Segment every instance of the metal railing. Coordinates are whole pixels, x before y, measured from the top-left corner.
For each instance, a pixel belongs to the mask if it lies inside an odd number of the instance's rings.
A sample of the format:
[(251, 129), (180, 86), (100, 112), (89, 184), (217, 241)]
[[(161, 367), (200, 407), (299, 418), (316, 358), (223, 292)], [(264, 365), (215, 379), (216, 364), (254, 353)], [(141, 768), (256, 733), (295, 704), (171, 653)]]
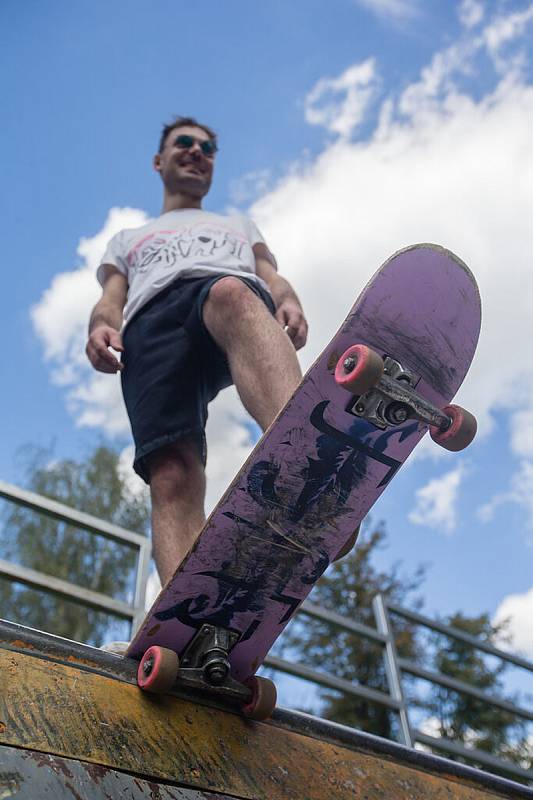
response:
[(355, 622), (307, 601), (303, 603), (298, 614), (308, 616), (382, 645), (388, 692), (377, 690), (311, 669), (303, 664), (295, 663), (273, 656), (267, 656), (265, 666), (323, 687), (361, 698), (388, 708), (398, 715), (400, 743), (412, 748), (419, 744), (450, 756), (457, 756), (491, 770), (500, 771), (529, 782), (533, 784), (533, 770), (522, 768), (516, 764), (472, 747), (467, 747), (443, 737), (430, 736), (411, 726), (408, 705), (403, 687), (404, 675), (408, 674), (415, 677), (474, 698), (529, 722), (533, 721), (533, 711), (483, 691), (471, 685), (438, 672), (425, 669), (412, 661), (399, 657), (396, 650), (394, 632), (390, 618), (391, 613), (422, 627), (458, 640), (488, 655), (493, 656), (533, 674), (533, 663), (519, 656), (500, 649), (459, 629), (444, 624), (389, 602), (385, 595), (377, 594), (373, 601), (373, 611), (376, 624), (375, 628)]
[(144, 605), (151, 553), (151, 542), (149, 538), (104, 521), (96, 517), (76, 510), (68, 506), (35, 493), (4, 482), (0, 480), (0, 497), (11, 502), (61, 522), (69, 524), (93, 534), (137, 550), (135, 585), (131, 603), (125, 602), (108, 595), (90, 590), (48, 574), (0, 559), (0, 575), (13, 582), (21, 583), (38, 590), (48, 592), (79, 603), (83, 605), (129, 621), (133, 632), (138, 628), (144, 617)]
[[(489, 770), (501, 771), (533, 783), (533, 770), (522, 768), (511, 762), (453, 741), (428, 735), (412, 726), (403, 683), (406, 674), (463, 694), (505, 711), (529, 722), (533, 721), (532, 711), (438, 672), (428, 670), (409, 660), (399, 657), (396, 649), (394, 632), (390, 617), (391, 613), (422, 627), (453, 638), (489, 655), (533, 673), (533, 664), (521, 657), (495, 647), (462, 631), (391, 603), (384, 595), (378, 594), (373, 601), (375, 628), (354, 621), (307, 601), (301, 607), (297, 615), (305, 615), (372, 641), (382, 646), (388, 692), (377, 690), (273, 656), (267, 656), (264, 666), (324, 687), (364, 699), (390, 709), (398, 715), (400, 742), (410, 748), (419, 744), (452, 756), (457, 756), (484, 766)], [(132, 602), (127, 603), (33, 569), (0, 560), (0, 576), (45, 592), (49, 592), (129, 621), (133, 634), (142, 622), (145, 612), (145, 598), (151, 552), (150, 539), (37, 494), (0, 481), (0, 497), (49, 517), (137, 550), (136, 576)]]

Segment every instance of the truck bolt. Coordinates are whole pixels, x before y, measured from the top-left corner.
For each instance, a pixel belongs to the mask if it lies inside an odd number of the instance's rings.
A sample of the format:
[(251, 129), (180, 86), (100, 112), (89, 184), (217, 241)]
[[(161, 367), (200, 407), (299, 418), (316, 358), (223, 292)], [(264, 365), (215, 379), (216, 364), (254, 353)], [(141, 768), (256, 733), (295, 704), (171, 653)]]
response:
[(357, 363), (356, 359), (354, 357), (350, 356), (351, 357), (346, 358), (343, 363), (343, 368), (346, 374), (350, 373), (355, 367)]

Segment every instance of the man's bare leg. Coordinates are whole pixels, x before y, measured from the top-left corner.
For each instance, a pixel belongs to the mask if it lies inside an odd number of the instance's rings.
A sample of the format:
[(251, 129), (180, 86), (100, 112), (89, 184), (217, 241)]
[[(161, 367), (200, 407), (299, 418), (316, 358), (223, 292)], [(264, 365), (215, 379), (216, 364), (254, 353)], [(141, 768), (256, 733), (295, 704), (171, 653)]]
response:
[(300, 382), (302, 374), (293, 344), (278, 322), (271, 314), (261, 299), (238, 278), (229, 277), (218, 280), (212, 287), (203, 307), (203, 318), (208, 331), (227, 356), (233, 380), (245, 408), (264, 430), (268, 427)]
[(205, 514), (204, 505), (206, 484), (204, 467), (196, 444), (191, 439), (183, 439), (153, 453), (149, 461), (152, 508), (152, 527), (153, 555), (163, 587), (171, 577), (194, 543), (205, 522)]
[[(204, 321), (214, 339), (227, 355), (234, 382), (244, 405), (264, 431), (289, 398), (301, 379), (301, 372), (294, 348), (289, 338), (260, 299), (240, 279), (224, 278), (215, 283), (204, 305)], [(191, 440), (183, 439), (154, 453), (150, 459), (150, 486), (152, 502), (152, 530), (154, 559), (163, 585), (169, 580), (194, 543), (205, 522), (205, 472), (196, 445)]]

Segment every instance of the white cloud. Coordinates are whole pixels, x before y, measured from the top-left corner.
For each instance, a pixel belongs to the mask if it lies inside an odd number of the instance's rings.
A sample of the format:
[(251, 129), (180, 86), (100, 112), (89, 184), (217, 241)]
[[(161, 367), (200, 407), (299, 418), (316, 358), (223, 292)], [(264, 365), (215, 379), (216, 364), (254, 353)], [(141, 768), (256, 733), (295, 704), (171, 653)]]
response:
[(526, 512), (528, 528), (533, 530), (533, 462), (524, 460), (520, 464), (519, 469), (512, 474), (509, 483), (509, 488), (495, 495), (478, 509), (478, 515), (482, 522), (488, 522), (492, 520), (500, 507), (510, 504), (518, 505)]
[(112, 436), (124, 436), (129, 430), (122, 398), (119, 376), (89, 372), (89, 366), (84, 364), (77, 371), (71, 382), (73, 386), (67, 393), (67, 407), (76, 420), (78, 427), (84, 427), (101, 428), (104, 432)]
[(458, 11), (460, 22), (464, 27), (469, 29), (474, 27), (480, 23), (483, 19), (485, 10), (483, 4), (477, 0), (463, 0), (459, 5)]
[(511, 422), (511, 446), (514, 453), (525, 458), (533, 459), (533, 408), (529, 408), (517, 411), (512, 415)]
[(484, 32), (484, 39), (491, 54), (493, 55), (499, 51), (504, 46), (524, 35), (528, 26), (533, 20), (533, 4), (529, 4), (529, 6), (523, 10), (506, 15), (498, 16), (492, 23), (488, 25)]
[(132, 469), (132, 465), (134, 457), (134, 446), (130, 444), (122, 450), (118, 461), (117, 470), (121, 479), (123, 480), (129, 493), (134, 497), (140, 498), (146, 496), (147, 488), (144, 482)]
[(254, 170), (231, 181), (229, 187), (230, 201), (237, 206), (252, 202), (259, 196), (266, 193), (270, 187), (272, 179), (272, 175), (270, 169)]
[(452, 533), (456, 526), (456, 508), (461, 481), (466, 473), (461, 463), (457, 468), (437, 478), (430, 481), (423, 487), (416, 491), (416, 506), (408, 516), (409, 520), (415, 524), (440, 529), (447, 533)]
[(88, 321), (91, 310), (101, 293), (94, 275), (109, 239), (122, 228), (136, 227), (147, 222), (146, 214), (138, 209), (124, 208), (111, 208), (103, 228), (95, 236), (81, 239), (77, 251), (83, 263), (73, 270), (56, 275), (38, 303), (33, 306), (30, 312), (34, 328), (44, 347), (45, 357), (53, 366), (53, 380), (60, 385), (71, 386), (76, 384), (80, 373), (84, 372), (87, 363), (84, 351)]
[(393, 19), (402, 21), (413, 18), (419, 11), (419, 0), (355, 0), (359, 5), (374, 13), (378, 16), (388, 19)]
[(376, 93), (377, 79), (374, 59), (369, 59), (364, 62), (353, 65), (336, 78), (323, 78), (319, 80), (306, 97), (305, 108), (306, 119), (310, 124), (323, 126), (328, 130), (343, 137), (349, 137), (361, 123), (370, 104)]
[(219, 394), (217, 398), (209, 408), (209, 416), (206, 429), (208, 448), (207, 481), (206, 509), (207, 513), (211, 511), (230, 482), (237, 473), (253, 446), (253, 440), (250, 428), (254, 424), (241, 405), (235, 389), (230, 387)]
[(509, 625), (508, 631), (512, 638), (512, 649), (524, 653), (528, 658), (533, 658), (533, 586), (529, 591), (519, 594), (509, 595), (503, 599), (496, 611), (493, 620), (494, 625), (509, 619)]
[(441, 721), (436, 717), (432, 716), (422, 720), (421, 724), (418, 726), (420, 731), (427, 736), (431, 736), (437, 738), (441, 737)]
[[(442, 111), (453, 112), (457, 110), (457, 103), (465, 100), (459, 96), (456, 79), (474, 74), (478, 68), (476, 60), (484, 55), (488, 56), (495, 72), (508, 81), (519, 80), (527, 61), (525, 53), (517, 40), (525, 36), (533, 19), (533, 4), (522, 12), (496, 17), (480, 31), (476, 34), (468, 32), (443, 50), (436, 53), (429, 64), (421, 70), (420, 79), (405, 89), (398, 103), (398, 110), (407, 116), (425, 115), (429, 110), (435, 111), (439, 104)], [(469, 16), (463, 17), (472, 21), (472, 28), (478, 21), (480, 5), (474, 2), (462, 7), (469, 9)], [(510, 49), (507, 45), (516, 44), (516, 49)]]

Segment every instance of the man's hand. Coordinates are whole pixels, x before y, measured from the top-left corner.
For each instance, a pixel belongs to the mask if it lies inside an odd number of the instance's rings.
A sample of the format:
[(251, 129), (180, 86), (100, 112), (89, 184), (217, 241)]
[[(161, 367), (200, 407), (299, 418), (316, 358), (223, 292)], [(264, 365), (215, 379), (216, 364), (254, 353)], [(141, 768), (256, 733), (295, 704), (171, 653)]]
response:
[(86, 353), (93, 367), (97, 370), (106, 373), (115, 373), (123, 369), (123, 365), (112, 352), (108, 349), (109, 347), (118, 352), (123, 352), (122, 338), (120, 332), (110, 326), (105, 324), (101, 324), (93, 329), (90, 334), (86, 349)]
[(276, 318), (292, 341), (296, 351), (304, 346), (307, 340), (308, 326), (301, 307), (297, 302), (287, 299), (280, 304), (277, 309), (275, 314)]
[(115, 373), (123, 369), (123, 365), (109, 349), (109, 347), (118, 352), (123, 352), (122, 336), (120, 332), (123, 318), (123, 311), (127, 297), (128, 285), (126, 277), (112, 265), (106, 265), (106, 275), (102, 297), (93, 309), (89, 325), (89, 337), (86, 349), (86, 353), (92, 365), (96, 370), (106, 373)]
[(256, 263), (256, 272), (265, 282), (269, 288), (276, 305), (276, 318), (291, 340), (297, 351), (305, 345), (307, 339), (308, 327), (301, 305), (294, 291), (288, 282), (278, 274), (273, 262), (265, 256), (265, 252), (270, 254), (265, 245), (257, 244), (253, 247)]

